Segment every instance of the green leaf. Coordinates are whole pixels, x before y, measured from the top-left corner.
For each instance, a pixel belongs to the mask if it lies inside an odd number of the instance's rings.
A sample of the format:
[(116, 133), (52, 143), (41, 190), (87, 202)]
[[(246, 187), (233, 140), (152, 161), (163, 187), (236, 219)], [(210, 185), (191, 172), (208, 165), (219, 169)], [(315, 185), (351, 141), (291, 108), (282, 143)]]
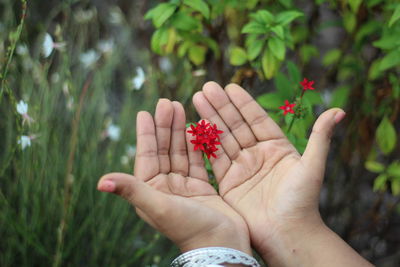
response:
[(192, 62), (196, 65), (200, 65), (204, 62), (207, 49), (203, 46), (197, 45), (193, 45), (195, 46), (191, 46), (188, 51), (188, 55), (191, 62)]
[(392, 180), (391, 183), (391, 190), (393, 195), (396, 196), (400, 195), (400, 180)]
[(147, 17), (151, 17), (153, 21), (153, 23), (156, 28), (160, 28), (165, 22), (169, 18), (170, 18), (177, 8), (178, 7), (174, 4), (170, 3), (164, 3), (157, 5), (154, 9), (154, 11), (151, 10), (147, 15)]
[(292, 82), (296, 83), (296, 86), (301, 80), (301, 75), (299, 70), (295, 63), (291, 61), (287, 61), (287, 67), (290, 78), (292, 81)]
[(357, 13), (360, 5), (362, 2), (362, 0), (349, 0), (348, 2), (353, 13)]
[(186, 31), (190, 31), (196, 29), (200, 27), (200, 22), (196, 19), (190, 16), (183, 12), (180, 11), (176, 13), (171, 17), (171, 25), (175, 27), (176, 29)]
[(384, 1), (382, 0), (367, 0), (367, 7), (370, 8), (371, 8), (381, 3), (382, 2)]
[(325, 54), (322, 61), (323, 65), (328, 66), (333, 64), (337, 62), (340, 58), (341, 54), (341, 50), (337, 49), (333, 49), (331, 50)]
[(255, 22), (250, 22), (243, 26), (241, 33), (248, 33), (259, 34), (263, 34), (268, 33), (268, 31), (269, 29), (265, 26), (259, 23)]
[(348, 86), (342, 86), (333, 91), (331, 101), (329, 105), (331, 107), (335, 107), (344, 108), (346, 105), (348, 101), (349, 93), (350, 95), (350, 90)]
[(365, 168), (369, 171), (375, 173), (381, 173), (385, 170), (385, 166), (382, 164), (378, 162), (374, 161), (366, 161), (365, 164)]
[(343, 20), (344, 28), (345, 28), (347, 32), (352, 33), (354, 31), (356, 24), (357, 21), (356, 14), (349, 12), (345, 12), (343, 16)]
[(375, 47), (383, 49), (390, 50), (395, 48), (400, 47), (400, 39), (395, 35), (385, 35), (385, 36), (378, 40), (372, 43)]
[(269, 50), (272, 51), (272, 52), (278, 60), (283, 61), (285, 57), (285, 55), (286, 49), (285, 44), (282, 40), (278, 38), (273, 36), (274, 37), (269, 38), (268, 43)]
[(184, 0), (183, 2), (184, 4), (189, 6), (195, 10), (200, 12), (206, 19), (209, 19), (210, 15), (210, 10), (208, 6), (205, 1), (201, 0)]
[(264, 108), (274, 110), (279, 110), (279, 106), (282, 106), (284, 103), (285, 99), (283, 96), (276, 92), (271, 92), (273, 93), (266, 93), (258, 97), (257, 98), (257, 102)]
[(382, 152), (386, 155), (393, 151), (395, 147), (397, 139), (396, 132), (392, 124), (389, 119), (385, 116), (379, 125), (376, 131), (376, 138), (378, 145)]
[(288, 140), (292, 143), (300, 154), (303, 154), (307, 145), (308, 141), (308, 139), (306, 138), (298, 137), (293, 134), (289, 133), (287, 136)]
[(157, 29), (154, 33), (153, 33), (151, 41), (151, 47), (154, 52), (158, 54), (162, 54), (163, 50), (162, 51), (163, 46), (167, 44), (168, 40), (168, 32), (165, 27)]
[(382, 73), (382, 70), (381, 72), (380, 67), (381, 59), (376, 59), (371, 65), (369, 70), (368, 73), (368, 80), (374, 80), (378, 78)]
[(233, 47), (230, 51), (230, 63), (234, 66), (238, 66), (242, 65), (247, 62), (247, 56), (246, 52), (243, 48), (239, 47)]
[(168, 54), (173, 52), (177, 38), (176, 30), (173, 28), (169, 28), (168, 31), (168, 40), (165, 46), (165, 52)]
[(247, 47), (247, 53), (249, 60), (253, 60), (259, 56), (263, 47), (264, 43), (264, 40), (260, 40), (256, 39), (254, 41), (250, 42), (248, 46)]
[(400, 4), (397, 4), (397, 6), (391, 18), (390, 17), (389, 26), (390, 28), (396, 21), (400, 19)]
[(276, 23), (281, 25), (284, 26), (290, 23), (295, 19), (299, 17), (303, 16), (303, 13), (298, 11), (293, 10), (291, 11), (285, 11), (278, 14), (276, 18)]
[(380, 174), (379, 176), (375, 178), (373, 188), (374, 191), (382, 191), (386, 189), (387, 175), (385, 174)]
[(286, 8), (290, 8), (292, 5), (292, 0), (279, 0), (280, 3)]
[(311, 45), (304, 45), (300, 47), (300, 56), (301, 58), (304, 63), (308, 63), (312, 57), (320, 55), (318, 50), (315, 46)]
[(271, 79), (275, 74), (278, 68), (279, 64), (278, 60), (274, 57), (273, 53), (267, 49), (265, 49), (261, 61), (262, 67), (264, 74), (267, 79)]
[(184, 41), (179, 47), (177, 52), (178, 56), (178, 57), (182, 57), (186, 54), (188, 50), (193, 44), (192, 42), (188, 41)]
[(323, 101), (320, 94), (317, 92), (313, 91), (309, 91), (305, 93), (303, 97), (303, 103), (306, 104), (311, 105), (309, 106), (321, 104), (323, 103)]
[(275, 33), (280, 39), (284, 39), (285, 35), (284, 37), (284, 30), (282, 26), (280, 25), (275, 25), (277, 26), (273, 26), (271, 29), (271, 31)]
[(256, 17), (258, 21), (266, 25), (272, 24), (271, 23), (274, 21), (274, 17), (269, 11), (265, 10), (261, 10), (256, 13)]
[(390, 164), (387, 169), (387, 174), (392, 177), (399, 179), (400, 179), (400, 163), (399, 161), (395, 161)]
[(360, 29), (356, 32), (355, 39), (358, 43), (359, 42), (364, 38), (367, 37), (376, 32), (380, 30), (378, 29), (381, 29), (381, 25), (378, 21), (374, 20), (371, 20), (367, 22), (360, 25)]
[(394, 73), (390, 73), (389, 75), (389, 79), (390, 83), (392, 86), (392, 95), (395, 99), (399, 99), (400, 97), (400, 81), (399, 79)]
[(379, 69), (380, 71), (384, 71), (393, 67), (400, 65), (400, 50), (398, 49), (399, 50), (394, 50), (390, 52), (382, 58), (381, 62), (380, 60)]
[(295, 90), (295, 89), (290, 81), (283, 73), (279, 72), (278, 72), (274, 78), (274, 83), (277, 90), (281, 96), (285, 99), (290, 99), (294, 96)]

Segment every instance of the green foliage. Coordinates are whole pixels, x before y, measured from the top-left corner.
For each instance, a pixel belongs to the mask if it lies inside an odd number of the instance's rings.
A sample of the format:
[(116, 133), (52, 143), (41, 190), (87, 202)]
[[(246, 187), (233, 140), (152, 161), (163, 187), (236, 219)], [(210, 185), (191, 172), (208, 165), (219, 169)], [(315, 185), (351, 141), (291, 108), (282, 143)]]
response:
[(392, 152), (396, 145), (397, 139), (397, 135), (393, 125), (387, 117), (384, 117), (378, 127), (376, 131), (376, 138), (378, 145), (382, 152), (386, 155)]

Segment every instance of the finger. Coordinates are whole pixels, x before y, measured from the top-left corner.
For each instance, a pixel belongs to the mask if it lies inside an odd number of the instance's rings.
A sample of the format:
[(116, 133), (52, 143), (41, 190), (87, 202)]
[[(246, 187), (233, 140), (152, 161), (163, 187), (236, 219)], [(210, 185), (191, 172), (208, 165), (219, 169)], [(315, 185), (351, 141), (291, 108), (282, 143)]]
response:
[(160, 99), (158, 103), (156, 108), (154, 120), (155, 120), (156, 132), (158, 154), (160, 173), (169, 173), (170, 169), (170, 161), (169, 154), (171, 134), (171, 129), (174, 109), (172, 103), (167, 99)]
[(194, 151), (194, 145), (190, 141), (196, 139), (187, 131), (191, 129), (190, 127), (186, 129), (186, 141), (188, 154), (189, 166), (189, 171), (188, 175), (191, 177), (199, 179), (204, 181), (208, 181), (208, 174), (205, 165), (203, 157), (203, 154), (201, 150)]
[(323, 177), (327, 155), (329, 150), (330, 142), (334, 127), (338, 123), (345, 117), (345, 112), (338, 108), (333, 108), (322, 113), (314, 124), (312, 132), (309, 139), (308, 144), (304, 153), (301, 159), (305, 166), (307, 166), (311, 169), (317, 171), (316, 175), (322, 179)]
[(197, 92), (193, 97), (193, 103), (197, 111), (202, 118), (206, 119), (214, 124), (216, 124), (219, 129), (223, 131), (220, 137), (220, 140), (226, 154), (232, 161), (237, 158), (241, 150), (241, 148), (239, 144), (226, 125), (222, 119), (215, 110), (205, 97), (203, 92)]
[(240, 112), (243, 117), (251, 129), (258, 141), (265, 141), (275, 139), (284, 138), (285, 136), (278, 125), (270, 118), (265, 110), (242, 88), (238, 85), (234, 84), (230, 84), (224, 89), (232, 102)]
[(223, 147), (219, 145), (217, 148), (219, 149), (215, 152), (216, 157), (210, 157), (209, 161), (210, 161), (212, 168), (213, 172), (218, 183), (219, 185), (225, 176), (232, 165), (232, 161), (231, 160), (225, 152)]
[(173, 115), (172, 130), (171, 143), (170, 150), (171, 172), (178, 173), (184, 176), (188, 176), (188, 168), (189, 164), (188, 159), (186, 144), (186, 140), (185, 129), (186, 131), (185, 123), (186, 119), (185, 114), (183, 107), (179, 102), (174, 101), (172, 102), (174, 111)]
[(245, 148), (253, 146), (256, 144), (256, 139), (248, 124), (247, 124), (238, 110), (233, 104), (226, 93), (217, 83), (213, 82), (207, 82), (203, 87), (203, 92), (208, 101), (214, 108), (219, 115), (223, 120), (228, 127), (235, 138), (242, 148)]
[(117, 194), (125, 199), (136, 208), (141, 217), (153, 226), (155, 226), (156, 222), (160, 220), (162, 221), (166, 220), (165, 216), (168, 212), (168, 203), (169, 199), (168, 196), (163, 193), (158, 191), (134, 176), (123, 173), (109, 173), (100, 178), (97, 187), (99, 191)]
[(155, 132), (154, 122), (152, 116), (148, 112), (142, 111), (137, 114), (137, 123), (136, 127), (137, 137), (137, 151), (135, 161), (134, 175), (141, 180), (146, 181), (152, 178), (159, 173), (159, 162), (157, 152), (157, 144)]

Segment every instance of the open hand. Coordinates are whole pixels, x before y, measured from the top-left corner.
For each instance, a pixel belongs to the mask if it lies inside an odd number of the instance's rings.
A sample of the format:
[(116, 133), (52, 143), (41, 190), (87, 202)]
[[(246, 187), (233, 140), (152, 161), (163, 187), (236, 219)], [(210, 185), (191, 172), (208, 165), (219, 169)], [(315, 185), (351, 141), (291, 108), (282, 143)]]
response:
[(263, 256), (273, 255), (278, 253), (280, 243), (284, 232), (303, 231), (302, 227), (307, 231), (320, 227), (322, 223), (318, 209), (318, 202), (331, 135), (334, 126), (344, 117), (345, 113), (339, 109), (331, 109), (322, 114), (315, 123), (305, 152), (302, 157), (285, 136), (279, 127), (246, 91), (239, 86), (234, 84), (229, 85), (224, 89), (214, 82), (209, 82), (203, 86), (203, 90), (194, 95), (193, 100), (196, 109), (201, 117), (216, 124), (224, 132), (221, 136), (222, 147), (216, 152), (217, 158), (211, 160), (213, 170), (219, 184), (220, 194), (226, 202), (242, 215), (249, 227), (252, 244)]
[(137, 116), (137, 152), (135, 161), (134, 176), (121, 173), (111, 173), (102, 177), (98, 184), (98, 190), (115, 193), (123, 197), (136, 207), (137, 213), (146, 221), (173, 241), (183, 252), (201, 247), (218, 246), (228, 247), (240, 250), (251, 255), (250, 243), (247, 225), (239, 214), (229, 206), (208, 182), (208, 175), (205, 168), (201, 151), (193, 151), (193, 146), (190, 142), (190, 134), (186, 134), (185, 123), (185, 114), (182, 105), (177, 102), (172, 102), (166, 99), (161, 99), (157, 106), (154, 118), (147, 112), (139, 112)]

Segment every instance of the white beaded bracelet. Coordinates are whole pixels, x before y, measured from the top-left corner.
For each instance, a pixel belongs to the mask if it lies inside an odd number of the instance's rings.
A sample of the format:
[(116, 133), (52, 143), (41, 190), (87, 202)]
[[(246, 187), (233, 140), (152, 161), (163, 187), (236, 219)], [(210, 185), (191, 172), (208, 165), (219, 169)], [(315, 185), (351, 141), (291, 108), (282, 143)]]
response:
[(231, 264), (242, 264), (246, 266), (256, 267), (260, 267), (259, 263), (252, 257), (240, 251), (234, 249), (221, 247), (208, 247), (206, 248), (202, 248), (189, 251), (183, 254), (178, 257), (171, 263), (171, 267), (203, 267), (218, 266), (218, 264), (228, 263)]

